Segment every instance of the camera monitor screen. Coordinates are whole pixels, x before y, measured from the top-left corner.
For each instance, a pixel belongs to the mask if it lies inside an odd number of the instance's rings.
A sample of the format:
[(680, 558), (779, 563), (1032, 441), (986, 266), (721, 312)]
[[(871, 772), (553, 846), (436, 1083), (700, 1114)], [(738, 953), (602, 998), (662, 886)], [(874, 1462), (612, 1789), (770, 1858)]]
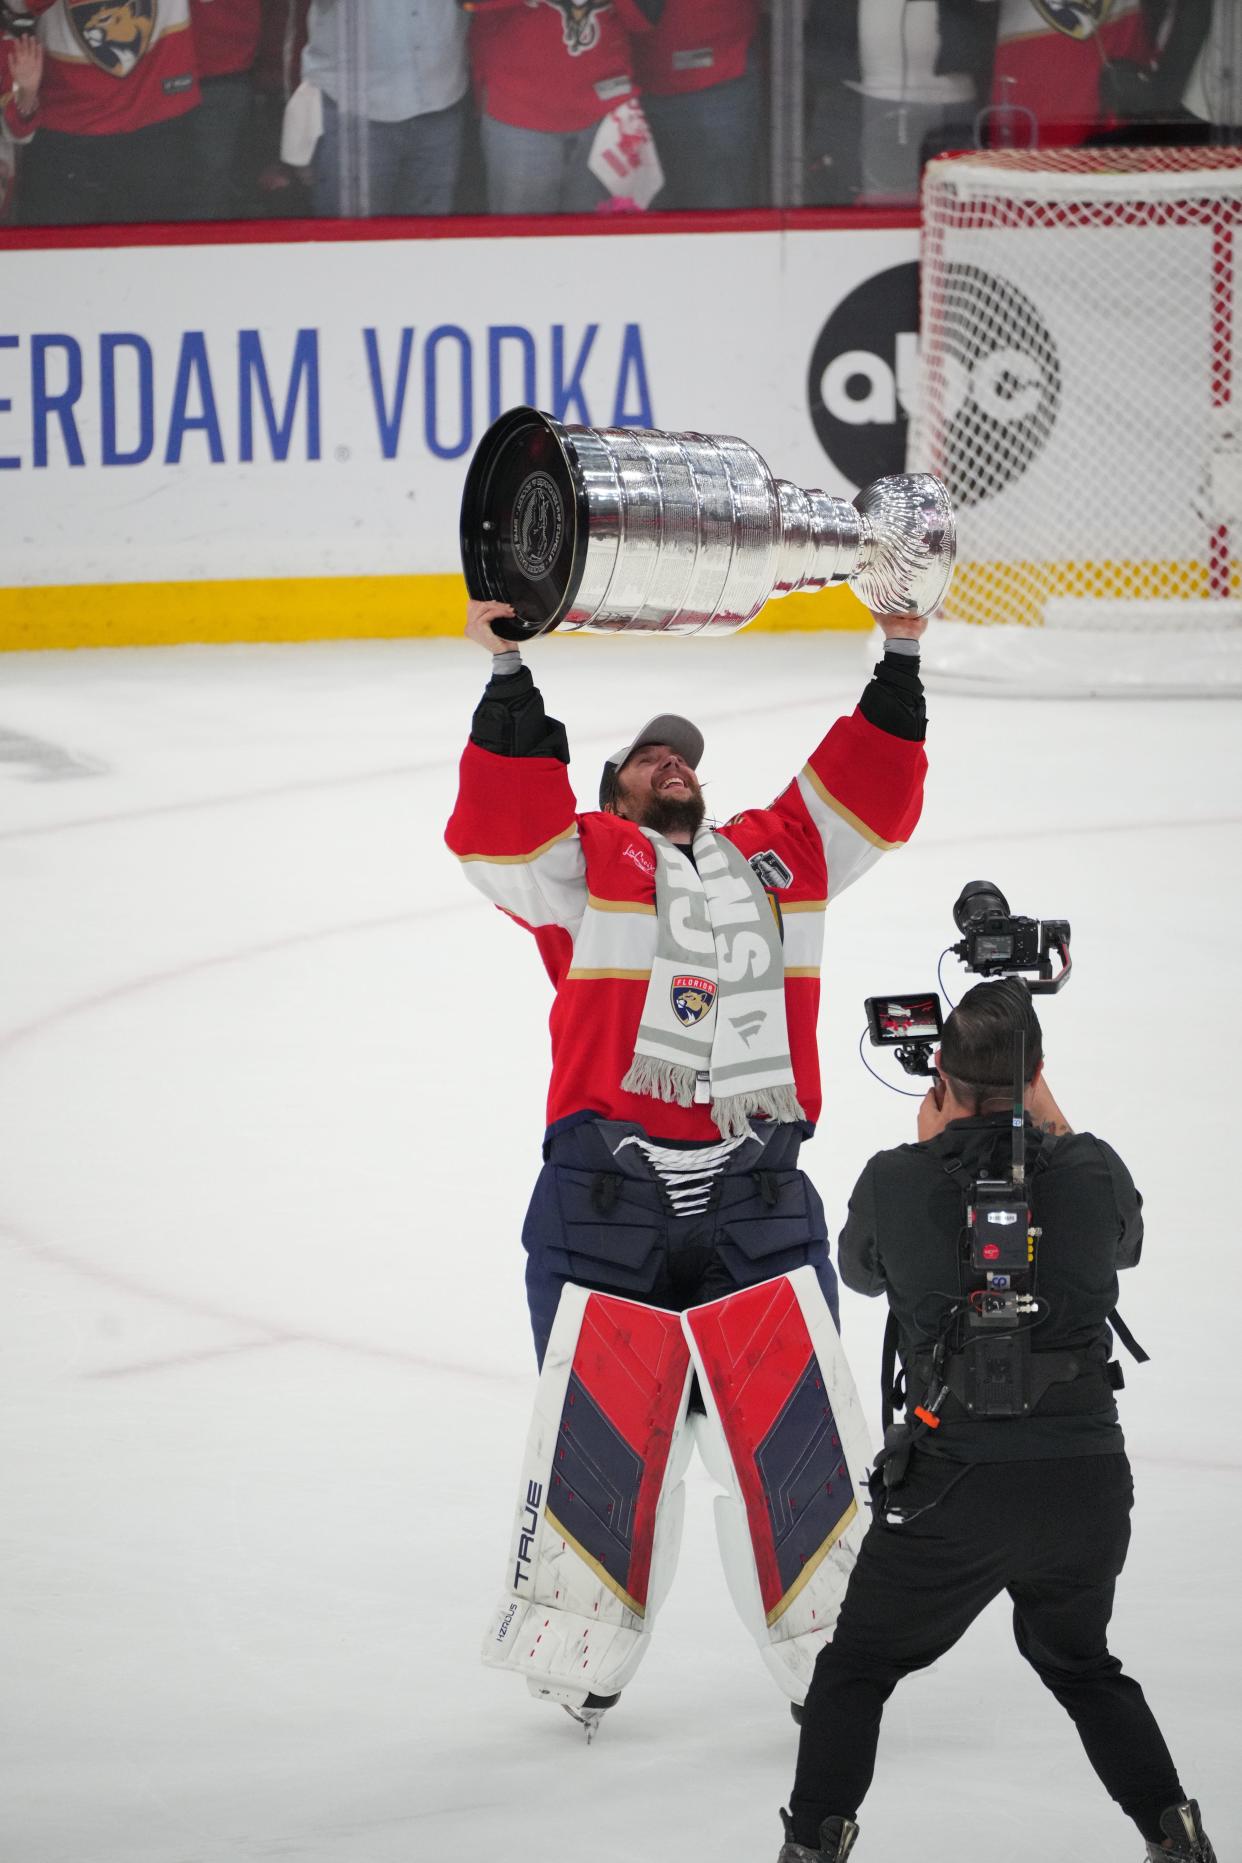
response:
[(870, 1038), (873, 1045), (897, 1045), (919, 1040), (936, 1040), (943, 1028), (938, 994), (933, 992), (866, 998), (866, 1008)]
[(1009, 963), (1015, 959), (1015, 940), (1012, 932), (976, 932), (972, 940), (971, 953), (972, 962), (979, 965), (991, 963)]

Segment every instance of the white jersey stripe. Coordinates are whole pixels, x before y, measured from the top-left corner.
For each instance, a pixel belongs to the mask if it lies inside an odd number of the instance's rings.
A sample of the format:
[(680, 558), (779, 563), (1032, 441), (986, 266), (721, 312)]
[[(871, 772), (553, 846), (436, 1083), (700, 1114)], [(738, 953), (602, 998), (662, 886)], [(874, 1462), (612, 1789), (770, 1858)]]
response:
[(828, 897), (833, 898), (875, 864), (882, 854), (896, 844), (885, 842), (864, 828), (850, 812), (833, 802), (808, 766), (797, 779), (800, 795), (823, 844), (828, 872)]

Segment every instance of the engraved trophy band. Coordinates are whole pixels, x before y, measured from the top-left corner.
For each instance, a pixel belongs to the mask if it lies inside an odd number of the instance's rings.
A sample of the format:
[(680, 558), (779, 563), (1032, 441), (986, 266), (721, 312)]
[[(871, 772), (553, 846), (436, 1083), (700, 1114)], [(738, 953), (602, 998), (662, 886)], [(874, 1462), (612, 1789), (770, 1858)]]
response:
[(461, 511), (461, 551), (468, 591), (474, 599), (507, 602), (516, 613), (492, 624), (501, 636), (519, 641), (554, 629), (599, 632), (732, 633), (747, 625), (771, 597), (846, 583), (873, 613), (916, 616), (931, 613), (944, 599), (955, 557), (955, 520), (945, 487), (931, 474), (896, 475), (875, 480), (851, 502), (776, 479), (758, 452), (737, 437), (562, 425), (540, 410), (521, 406), (499, 417), (479, 442), (467, 473)]

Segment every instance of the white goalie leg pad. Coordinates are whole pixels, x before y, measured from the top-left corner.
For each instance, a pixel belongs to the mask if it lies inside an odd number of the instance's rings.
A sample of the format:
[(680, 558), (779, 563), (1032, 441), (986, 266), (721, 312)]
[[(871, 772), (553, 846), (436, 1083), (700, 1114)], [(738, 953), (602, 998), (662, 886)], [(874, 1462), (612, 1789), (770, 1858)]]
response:
[(682, 1319), (707, 1408), (697, 1431), (702, 1458), (725, 1492), (714, 1504), (717, 1534), (730, 1595), (775, 1680), (792, 1701), (804, 1701), (817, 1655), (832, 1632), (868, 1521), (866, 1476), (873, 1452), (857, 1391), (817, 1277), (808, 1267), (687, 1312)]
[(540, 1377), (523, 1462), (504, 1596), (484, 1638), (484, 1663), (525, 1674), (532, 1694), (580, 1707), (588, 1695), (615, 1695), (630, 1680), (645, 1652), (654, 1617), (670, 1583), (680, 1542), (684, 1499), (682, 1481), (691, 1445), (686, 1423), (692, 1364), (678, 1314), (567, 1285), (563, 1290)]

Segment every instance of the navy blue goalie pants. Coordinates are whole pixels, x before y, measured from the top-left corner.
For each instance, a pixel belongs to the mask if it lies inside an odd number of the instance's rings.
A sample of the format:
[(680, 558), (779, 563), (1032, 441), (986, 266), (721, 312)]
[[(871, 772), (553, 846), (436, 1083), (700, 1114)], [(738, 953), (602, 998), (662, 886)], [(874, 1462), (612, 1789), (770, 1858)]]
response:
[[(828, 1258), (828, 1237), (822, 1201), (797, 1162), (804, 1128), (782, 1124), (764, 1127), (731, 1153), (702, 1196), (656, 1169), (635, 1140), (648, 1137), (641, 1127), (627, 1122), (587, 1119), (551, 1134), (545, 1145), (545, 1160), (527, 1212), (521, 1239), (527, 1254), (526, 1288), (537, 1357), (541, 1366), (562, 1289), (568, 1283), (679, 1312), (806, 1265), (814, 1267), (835, 1323), (839, 1324), (837, 1278)], [(686, 1213), (686, 1204), (706, 1200), (703, 1208)]]

